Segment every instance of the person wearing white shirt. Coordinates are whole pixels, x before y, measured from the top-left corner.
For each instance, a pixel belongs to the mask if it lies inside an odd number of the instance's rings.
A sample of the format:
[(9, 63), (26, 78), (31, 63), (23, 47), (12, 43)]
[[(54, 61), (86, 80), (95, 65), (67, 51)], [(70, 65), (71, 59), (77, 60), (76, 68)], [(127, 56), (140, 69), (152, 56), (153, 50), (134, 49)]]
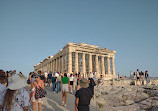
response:
[(55, 75), (57, 78), (59, 76), (58, 72), (56, 72)]
[(69, 79), (70, 75), (67, 71), (67, 76)]
[(44, 73), (45, 77), (46, 79), (48, 75), (48, 74), (45, 70), (45, 75)]
[(70, 91), (72, 95), (73, 93), (73, 86), (74, 78), (72, 73), (69, 78), (70, 82)]

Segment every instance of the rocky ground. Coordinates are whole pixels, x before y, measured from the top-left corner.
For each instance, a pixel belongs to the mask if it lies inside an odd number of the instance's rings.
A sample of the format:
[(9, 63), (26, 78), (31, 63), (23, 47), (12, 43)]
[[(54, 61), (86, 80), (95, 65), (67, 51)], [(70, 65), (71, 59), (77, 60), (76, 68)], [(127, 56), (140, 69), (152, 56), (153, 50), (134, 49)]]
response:
[(147, 86), (137, 86), (133, 85), (123, 86), (116, 86), (108, 85), (110, 86), (105, 86), (95, 87), (95, 94), (97, 103), (100, 111), (158, 111), (158, 86), (151, 85)]

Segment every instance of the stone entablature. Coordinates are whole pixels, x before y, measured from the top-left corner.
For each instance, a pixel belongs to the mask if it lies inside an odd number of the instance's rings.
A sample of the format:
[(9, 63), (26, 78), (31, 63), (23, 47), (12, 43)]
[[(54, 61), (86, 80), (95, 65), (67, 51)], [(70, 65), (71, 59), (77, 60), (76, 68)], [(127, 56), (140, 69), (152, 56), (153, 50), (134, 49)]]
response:
[(88, 73), (96, 72), (98, 76), (101, 74), (106, 74), (105, 77), (114, 76), (115, 76), (115, 67), (114, 60), (116, 51), (112, 50), (108, 50), (107, 48), (102, 48), (104, 49), (99, 48), (99, 46), (96, 46), (83, 43), (78, 43), (80, 44), (74, 43), (69, 43), (62, 49), (60, 49), (58, 53), (53, 56), (50, 56), (45, 59), (33, 67), (36, 73), (39, 69), (40, 70), (43, 72), (48, 72), (50, 71), (55, 72), (53, 71), (62, 72), (77, 73), (79, 72), (83, 74)]

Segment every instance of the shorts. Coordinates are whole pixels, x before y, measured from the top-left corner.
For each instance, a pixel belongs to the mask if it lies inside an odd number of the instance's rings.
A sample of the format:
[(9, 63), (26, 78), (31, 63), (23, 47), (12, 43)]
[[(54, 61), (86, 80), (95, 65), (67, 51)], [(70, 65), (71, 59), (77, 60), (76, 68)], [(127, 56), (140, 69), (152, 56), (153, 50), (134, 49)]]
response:
[(62, 91), (65, 92), (69, 92), (68, 85), (69, 84), (62, 84)]
[(73, 81), (70, 81), (70, 85), (73, 85)]
[(137, 77), (137, 80), (141, 78)]
[(41, 98), (40, 98), (36, 100), (34, 94), (32, 97), (32, 102), (41, 103), (42, 103), (42, 102)]

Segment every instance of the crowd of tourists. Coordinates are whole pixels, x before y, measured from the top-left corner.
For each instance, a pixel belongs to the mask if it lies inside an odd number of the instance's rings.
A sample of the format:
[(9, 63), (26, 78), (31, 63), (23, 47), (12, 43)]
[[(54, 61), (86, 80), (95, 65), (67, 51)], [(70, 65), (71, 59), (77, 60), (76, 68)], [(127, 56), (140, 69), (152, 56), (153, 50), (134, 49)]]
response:
[(147, 84), (149, 81), (149, 75), (147, 70), (146, 69), (145, 74), (143, 71), (139, 71), (139, 69), (137, 69), (137, 71), (132, 74), (133, 73), (130, 74), (131, 78), (132, 78), (136, 79), (136, 83), (138, 86), (138, 81), (141, 86), (142, 84), (143, 86), (144, 82), (145, 79)]
[[(46, 96), (47, 94), (45, 90), (45, 86), (52, 89), (52, 93), (57, 93), (62, 92), (61, 103), (65, 108), (67, 105), (67, 98), (68, 92), (76, 97), (75, 102), (75, 111), (89, 111), (89, 107), (90, 101), (94, 94), (94, 87), (96, 84), (96, 74), (94, 73), (90, 74), (86, 74), (84, 75), (80, 73), (76, 73), (72, 74), (67, 73), (51, 72), (48, 75), (45, 71), (44, 75), (41, 71), (38, 71), (38, 73), (30, 72), (28, 79), (26, 79), (24, 75), (20, 72), (17, 75), (16, 70), (3, 72), (5, 71), (1, 70), (0, 71), (0, 111), (28, 111), (28, 109), (31, 102), (33, 105), (33, 111), (36, 111), (36, 103), (38, 103), (38, 111), (42, 111), (42, 98)], [(100, 84), (103, 77), (102, 76), (99, 82)]]
[[(90, 74), (86, 74), (84, 75), (80, 73), (68, 74), (70, 73), (64, 73), (56, 72), (56, 71), (52, 73), (51, 70), (48, 74), (46, 71), (43, 75), (41, 71), (38, 71), (38, 74), (36, 74), (33, 72), (30, 73), (27, 82), (29, 84), (31, 84), (31, 89), (32, 87), (31, 81), (38, 75), (39, 75), (41, 80), (42, 80), (44, 85), (42, 86), (51, 87), (53, 93), (57, 93), (61, 92), (62, 94), (62, 101), (61, 105), (66, 106), (67, 106), (67, 94), (69, 93), (73, 95), (75, 95), (76, 99), (77, 97), (78, 99), (74, 100), (76, 101), (76, 111), (77, 111), (78, 108), (81, 108), (82, 110), (80, 111), (83, 111), (84, 107), (89, 108), (89, 104), (91, 99), (89, 98), (93, 97), (94, 93), (94, 87), (96, 84), (96, 77), (95, 73)], [(81, 97), (88, 98), (86, 102), (81, 100), (84, 99)], [(33, 110), (34, 108), (35, 107), (33, 103)], [(79, 90), (83, 89), (85, 90), (81, 91)], [(87, 92), (88, 95), (84, 94)], [(81, 99), (79, 103), (79, 99), (80, 98)], [(88, 88), (89, 89), (84, 89), (86, 88)], [(101, 78), (103, 78), (102, 75)], [(88, 93), (92, 92), (91, 93), (91, 94)], [(84, 110), (86, 111), (88, 111), (88, 110)], [(81, 94), (82, 96), (79, 95)], [(99, 80), (101, 80), (100, 78)], [(101, 83), (100, 81), (99, 83)], [(82, 95), (83, 94), (85, 95)], [(82, 108), (83, 106), (83, 109)]]

